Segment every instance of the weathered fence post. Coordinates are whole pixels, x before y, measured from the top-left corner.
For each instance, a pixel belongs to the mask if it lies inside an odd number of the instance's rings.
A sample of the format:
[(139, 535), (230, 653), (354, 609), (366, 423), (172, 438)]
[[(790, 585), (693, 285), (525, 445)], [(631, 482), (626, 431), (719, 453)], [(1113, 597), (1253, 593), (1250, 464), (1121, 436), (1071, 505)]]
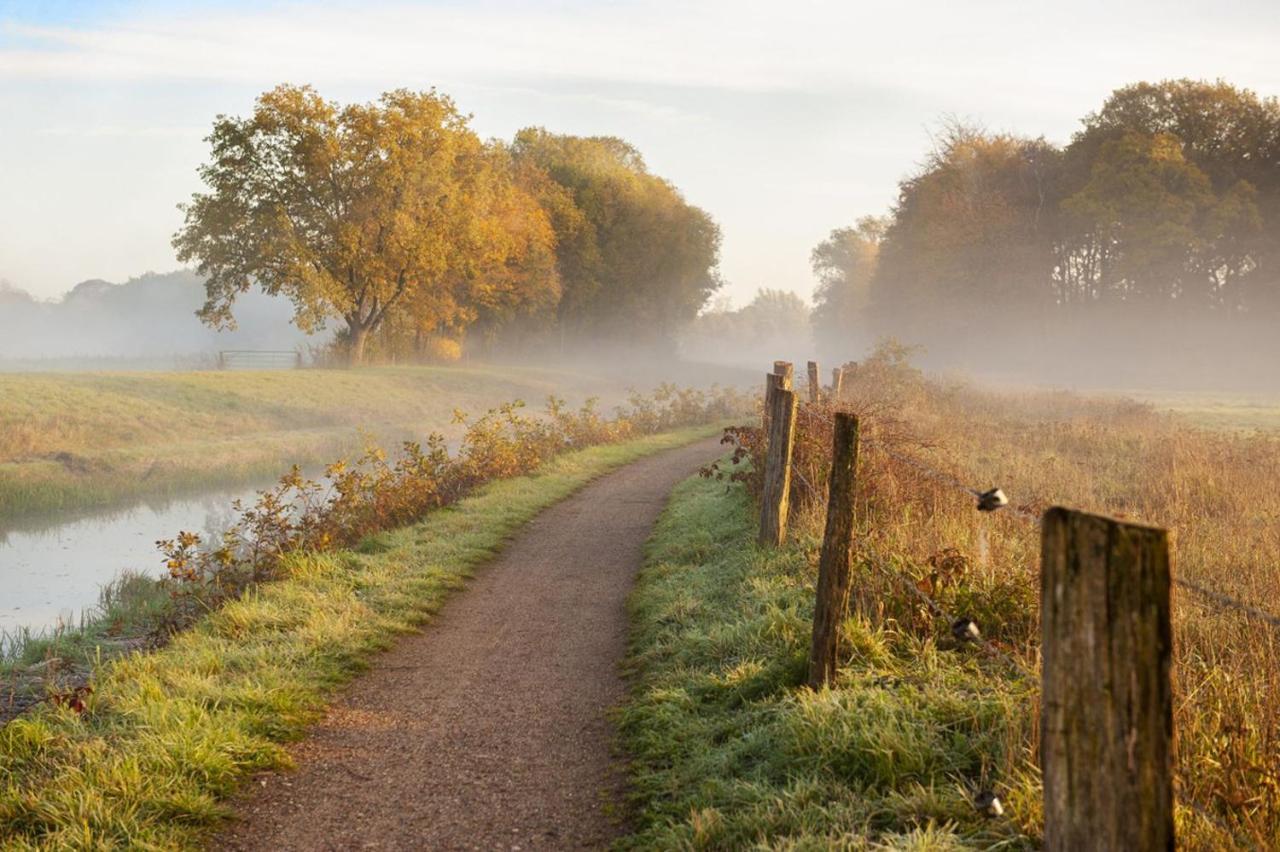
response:
[(807, 370), (809, 401), (812, 403), (819, 403), (821, 392), (819, 365), (816, 361), (807, 361)]
[(839, 655), (839, 628), (847, 610), (849, 592), (850, 552), (853, 530), (853, 513), (858, 447), (858, 421), (855, 415), (845, 412), (837, 412), (834, 417), (831, 470), (825, 530), (820, 556), (808, 681), (810, 687), (817, 689), (834, 681)]
[(1045, 850), (1172, 850), (1174, 846), (1174, 813), (1172, 775), (1173, 723), (1172, 711), (1169, 536), (1165, 530), (1054, 507), (1043, 518), (1041, 582), (1042, 660), (1041, 759), (1044, 793)]
[(779, 546), (785, 538), (789, 507), (791, 464), (796, 416), (796, 397), (793, 391), (782, 386), (786, 376), (772, 375), (770, 379), (771, 401), (768, 412), (768, 431), (761, 505), (759, 540), (762, 545)]
[(788, 390), (792, 389), (792, 382), (793, 366), (788, 362), (775, 360), (772, 374), (766, 374), (766, 386), (762, 418), (762, 426), (767, 438), (769, 430), (770, 418), (773, 402), (773, 393), (779, 388)]
[(843, 380), (843, 368), (839, 367), (832, 368), (831, 398), (834, 403), (840, 402)]

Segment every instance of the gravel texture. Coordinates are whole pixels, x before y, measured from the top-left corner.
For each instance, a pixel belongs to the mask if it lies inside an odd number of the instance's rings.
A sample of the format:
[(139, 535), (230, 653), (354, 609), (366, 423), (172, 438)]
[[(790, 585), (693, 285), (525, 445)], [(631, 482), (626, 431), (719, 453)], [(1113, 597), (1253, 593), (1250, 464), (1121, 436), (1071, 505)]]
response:
[(621, 766), (612, 751), (613, 733), (607, 712), (625, 697), (618, 666), (627, 648), (625, 601), (642, 560), (644, 544), (674, 485), (721, 452), (714, 438), (644, 459), (603, 477), (536, 518), (419, 633), (402, 640), (342, 693), (326, 716), (292, 751), (298, 770), (260, 776), (236, 805), (239, 818), (215, 842), (214, 847), (233, 850), (334, 849), (577, 849), (606, 847), (622, 830)]

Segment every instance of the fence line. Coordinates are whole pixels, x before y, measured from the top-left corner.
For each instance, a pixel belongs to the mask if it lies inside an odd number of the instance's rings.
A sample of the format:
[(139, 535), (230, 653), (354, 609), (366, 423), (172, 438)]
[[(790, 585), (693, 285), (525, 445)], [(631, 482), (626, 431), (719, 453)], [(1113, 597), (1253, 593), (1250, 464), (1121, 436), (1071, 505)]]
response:
[[(1173, 734), (1171, 587), (1175, 585), (1197, 594), (1201, 601), (1280, 628), (1280, 617), (1223, 593), (1171, 577), (1170, 536), (1163, 529), (1055, 507), (1042, 516), (1012, 504), (998, 486), (984, 491), (878, 441), (864, 441), (928, 477), (975, 499), (978, 511), (1002, 511), (1041, 530), (1041, 720), (1041, 772), (1044, 784), (1045, 848), (1063, 850), (1079, 848), (1156, 850), (1174, 847), (1174, 798), (1234, 838), (1235, 832), (1175, 788)], [(834, 460), (828, 493), (827, 530), (823, 540), (810, 660), (810, 685), (816, 688), (833, 682), (837, 662), (836, 633), (831, 627), (833, 607), (847, 607), (847, 574), (855, 474), (838, 474)], [(862, 561), (919, 599), (933, 616), (950, 624), (953, 637), (1007, 663), (1019, 676), (1035, 679), (1032, 669), (985, 637), (971, 617), (956, 617), (865, 541), (858, 547)], [(856, 466), (857, 418), (840, 411), (835, 417), (810, 405), (804, 415), (816, 415), (833, 429), (833, 458)], [(783, 478), (771, 466), (790, 462), (791, 434), (784, 454), (769, 446), (764, 473), (766, 481)], [(987, 790), (973, 804), (990, 816), (1002, 813), (998, 798)], [(808, 363), (810, 400), (821, 402), (817, 363)], [(822, 495), (798, 469), (793, 475), (817, 499)], [(791, 375), (790, 364), (775, 361), (775, 373)], [(843, 553), (844, 578), (830, 574)], [(833, 390), (841, 386), (844, 367), (833, 372)], [(847, 448), (850, 421), (854, 446)], [(832, 519), (835, 511), (851, 517)]]
[[(1175, 586), (1185, 589), (1200, 597), (1204, 603), (1216, 605), (1219, 611), (1230, 610), (1280, 629), (1280, 616), (1226, 594), (1175, 576), (1172, 581)], [(984, 491), (967, 485), (952, 475), (936, 469), (913, 457), (895, 450), (881, 441), (865, 440), (863, 445), (875, 447), (887, 455), (916, 469), (927, 477), (980, 500), (1000, 488)], [(1009, 503), (989, 510), (994, 512), (997, 508), (1005, 515), (1014, 517), (1037, 528), (1042, 525), (1041, 517), (1030, 511)], [(820, 419), (829, 424), (833, 422), (831, 416), (823, 412), (816, 412)], [(818, 493), (801, 474), (800, 479), (814, 494)], [(815, 412), (807, 412), (810, 416)]]
[(219, 370), (240, 369), (293, 369), (302, 368), (303, 358), (301, 351), (291, 350), (223, 350), (218, 352), (217, 365)]

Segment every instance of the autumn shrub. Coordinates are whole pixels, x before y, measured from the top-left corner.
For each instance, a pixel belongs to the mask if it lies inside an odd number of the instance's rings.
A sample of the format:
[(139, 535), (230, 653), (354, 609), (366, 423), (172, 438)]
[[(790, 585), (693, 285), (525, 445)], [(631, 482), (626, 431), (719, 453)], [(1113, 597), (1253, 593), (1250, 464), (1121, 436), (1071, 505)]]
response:
[(745, 397), (730, 390), (685, 390), (664, 384), (651, 397), (634, 393), (613, 419), (603, 416), (592, 399), (575, 411), (553, 396), (543, 417), (525, 414), (523, 402), (506, 403), (473, 419), (457, 410), (454, 421), (466, 428), (455, 453), (450, 455), (444, 437), (434, 433), (424, 443), (405, 442), (394, 460), (371, 439), (357, 458), (328, 464), (321, 479), (306, 478), (296, 465), (272, 488), (259, 493), (252, 505), (232, 504), (236, 519), (214, 542), (187, 530), (157, 543), (168, 571), (166, 582), (173, 604), (160, 629), (171, 633), (254, 585), (277, 578), (283, 561), (292, 553), (349, 547), (377, 532), (411, 523), (434, 509), (453, 503), (489, 481), (526, 475), (566, 449), (618, 442), (635, 436), (720, 420), (744, 409)]

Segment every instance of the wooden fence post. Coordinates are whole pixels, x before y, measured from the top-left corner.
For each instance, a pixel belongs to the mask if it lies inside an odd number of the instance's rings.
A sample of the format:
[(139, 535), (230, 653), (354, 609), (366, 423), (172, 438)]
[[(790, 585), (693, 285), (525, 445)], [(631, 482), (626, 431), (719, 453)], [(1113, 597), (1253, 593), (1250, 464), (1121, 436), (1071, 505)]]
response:
[(834, 367), (832, 370), (831, 396), (833, 402), (838, 403), (840, 400), (842, 389), (844, 371), (842, 367)]
[(1054, 507), (1044, 515), (1042, 533), (1041, 595), (1042, 650), (1041, 763), (1044, 792), (1044, 848), (1053, 852), (1069, 850), (1172, 850), (1174, 846), (1174, 809), (1172, 775), (1173, 723), (1172, 713), (1169, 534), (1164, 530)]
[(836, 412), (834, 419), (831, 469), (825, 531), (821, 548), (809, 666), (808, 685), (815, 690), (834, 682), (839, 655), (839, 629), (847, 610), (849, 591), (850, 554), (854, 517), (854, 494), (858, 448), (858, 421), (855, 415), (845, 412)]
[(766, 375), (766, 386), (762, 418), (762, 427), (767, 437), (769, 430), (770, 418), (775, 390), (780, 389), (792, 390), (792, 380), (793, 366), (788, 362), (775, 360), (773, 372)]
[(763, 488), (762, 492), (759, 537), (760, 544), (778, 547), (785, 538), (788, 515), (792, 455), (797, 406), (795, 392), (780, 386), (785, 377), (774, 375), (771, 379), (772, 396), (769, 417)]
[(821, 392), (819, 365), (816, 361), (807, 361), (807, 370), (809, 401), (812, 403), (819, 403)]

